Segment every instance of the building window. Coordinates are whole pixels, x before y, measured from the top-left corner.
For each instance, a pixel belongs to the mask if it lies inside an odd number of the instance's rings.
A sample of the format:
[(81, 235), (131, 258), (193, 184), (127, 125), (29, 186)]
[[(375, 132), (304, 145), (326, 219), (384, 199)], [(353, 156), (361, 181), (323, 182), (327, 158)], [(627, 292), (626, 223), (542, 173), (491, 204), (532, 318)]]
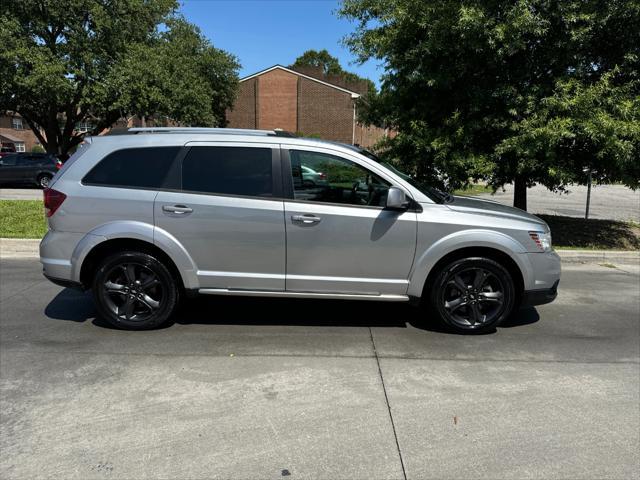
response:
[(14, 117), (12, 119), (12, 128), (18, 130), (22, 130), (23, 128), (22, 118)]
[(25, 144), (24, 142), (15, 142), (15, 146), (16, 152), (24, 152), (26, 151)]
[(79, 133), (84, 133), (92, 131), (94, 127), (91, 123), (87, 122), (79, 122), (76, 126), (76, 131), (81, 132)]

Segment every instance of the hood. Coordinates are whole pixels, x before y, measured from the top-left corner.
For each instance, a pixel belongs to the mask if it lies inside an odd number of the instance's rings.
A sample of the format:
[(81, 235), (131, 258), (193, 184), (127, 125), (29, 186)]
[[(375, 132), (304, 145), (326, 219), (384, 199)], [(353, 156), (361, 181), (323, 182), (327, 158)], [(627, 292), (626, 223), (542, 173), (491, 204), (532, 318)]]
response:
[(453, 202), (446, 204), (450, 209), (465, 213), (487, 215), (496, 217), (507, 218), (535, 223), (541, 225), (544, 231), (549, 231), (548, 226), (543, 220), (523, 210), (517, 208), (504, 205), (496, 202), (475, 197), (471, 197), (453, 196)]

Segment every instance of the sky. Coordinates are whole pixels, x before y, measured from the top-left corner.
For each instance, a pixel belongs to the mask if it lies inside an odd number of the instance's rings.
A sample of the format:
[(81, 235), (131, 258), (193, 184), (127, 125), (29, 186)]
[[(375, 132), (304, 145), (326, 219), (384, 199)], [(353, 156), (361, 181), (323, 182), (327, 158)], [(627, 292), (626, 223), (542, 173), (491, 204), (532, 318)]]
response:
[(327, 49), (331, 55), (338, 58), (343, 68), (374, 81), (379, 87), (379, 77), (383, 71), (378, 65), (379, 61), (370, 61), (362, 65), (353, 63), (355, 58), (346, 47), (341, 45), (341, 38), (355, 30), (355, 25), (344, 19), (339, 19), (335, 13), (339, 7), (339, 1), (335, 0), (181, 0), (181, 12), (190, 22), (199, 26), (203, 33), (215, 46), (235, 55), (239, 60), (242, 66), (239, 73), (241, 78), (277, 64), (286, 66), (292, 64), (296, 58), (308, 49)]

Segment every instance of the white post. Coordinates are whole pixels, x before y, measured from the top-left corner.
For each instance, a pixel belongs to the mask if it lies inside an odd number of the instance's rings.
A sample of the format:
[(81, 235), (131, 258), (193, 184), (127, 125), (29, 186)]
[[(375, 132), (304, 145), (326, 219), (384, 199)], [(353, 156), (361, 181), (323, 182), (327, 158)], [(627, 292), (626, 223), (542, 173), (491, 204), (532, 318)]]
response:
[(356, 121), (356, 102), (357, 101), (353, 100), (353, 116), (352, 135), (352, 145), (355, 145), (355, 141)]

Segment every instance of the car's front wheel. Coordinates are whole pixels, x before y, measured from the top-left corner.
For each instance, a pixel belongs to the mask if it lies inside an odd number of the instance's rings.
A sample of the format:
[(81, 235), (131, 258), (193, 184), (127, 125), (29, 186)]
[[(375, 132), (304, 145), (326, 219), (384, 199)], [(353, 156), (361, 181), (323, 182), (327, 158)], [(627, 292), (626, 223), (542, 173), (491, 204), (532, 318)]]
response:
[(481, 257), (470, 257), (453, 261), (440, 270), (431, 287), (430, 302), (432, 308), (444, 324), (455, 331), (461, 333), (482, 333), (492, 330), (507, 318), (513, 310), (516, 303), (516, 292), (512, 276), (501, 264), (489, 258)]
[(156, 328), (167, 322), (177, 306), (179, 293), (178, 285), (166, 266), (154, 256), (146, 253), (131, 251), (127, 251), (114, 254), (104, 259), (97, 268), (93, 283), (93, 294), (99, 316), (118, 328), (141, 330)]

